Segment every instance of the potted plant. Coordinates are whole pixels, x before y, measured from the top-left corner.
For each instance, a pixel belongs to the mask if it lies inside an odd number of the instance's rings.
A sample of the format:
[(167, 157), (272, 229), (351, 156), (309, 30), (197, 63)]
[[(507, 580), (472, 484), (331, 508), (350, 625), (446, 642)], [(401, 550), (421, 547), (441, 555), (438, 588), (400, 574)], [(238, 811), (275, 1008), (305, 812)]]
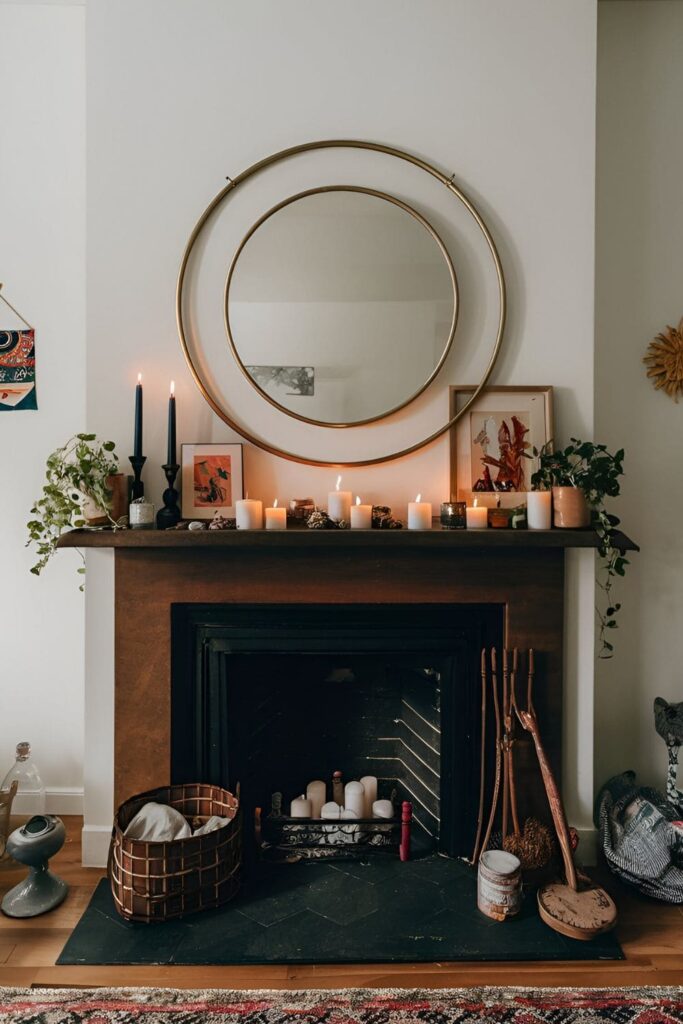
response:
[[(27, 546), (35, 542), (39, 559), (30, 571), (38, 576), (55, 552), (59, 538), (65, 530), (93, 525), (109, 525), (116, 528), (125, 510), (125, 478), (118, 471), (118, 458), (114, 451), (115, 445), (112, 441), (99, 442), (94, 434), (79, 433), (49, 456), (46, 463), (46, 479), (42, 493), (31, 509), (32, 519), (28, 522), (29, 538)], [(79, 573), (86, 571), (81, 567)]]
[(600, 657), (609, 659), (613, 652), (613, 644), (607, 640), (608, 630), (617, 628), (616, 615), (622, 605), (613, 601), (612, 590), (616, 575), (623, 578), (628, 561), (621, 550), (614, 546), (614, 534), (620, 521), (617, 517), (607, 512), (604, 506), (605, 498), (618, 496), (620, 492), (620, 478), (623, 474), (624, 449), (620, 449), (612, 455), (604, 445), (572, 438), (568, 447), (554, 451), (551, 442), (533, 453), (538, 459), (538, 468), (532, 477), (532, 485), (537, 489), (552, 489), (554, 526), (564, 528), (577, 528), (592, 525), (599, 537), (598, 553), (603, 561), (596, 581), (604, 595), (605, 609), (598, 608)]

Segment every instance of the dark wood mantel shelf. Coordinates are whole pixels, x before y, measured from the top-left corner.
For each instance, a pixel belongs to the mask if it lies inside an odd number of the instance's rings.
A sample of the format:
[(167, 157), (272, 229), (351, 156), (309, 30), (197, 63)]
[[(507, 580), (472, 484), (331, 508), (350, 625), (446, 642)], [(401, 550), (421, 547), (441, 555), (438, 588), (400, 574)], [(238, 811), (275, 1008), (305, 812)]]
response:
[[(310, 530), (304, 527), (291, 527), (284, 531), (239, 531), (133, 530), (69, 531), (60, 538), (58, 546), (62, 548), (76, 548), (158, 549), (255, 548), (275, 550), (307, 549), (311, 552), (322, 549), (350, 550), (367, 548), (416, 550), (509, 549), (515, 550), (553, 548), (598, 548), (598, 536), (593, 530), (571, 530), (567, 529), (535, 530), (490, 529), (482, 530), (443, 530), (437, 523), (431, 531), (393, 530)], [(615, 536), (615, 546), (624, 551), (638, 551), (639, 547), (625, 534), (618, 532)]]

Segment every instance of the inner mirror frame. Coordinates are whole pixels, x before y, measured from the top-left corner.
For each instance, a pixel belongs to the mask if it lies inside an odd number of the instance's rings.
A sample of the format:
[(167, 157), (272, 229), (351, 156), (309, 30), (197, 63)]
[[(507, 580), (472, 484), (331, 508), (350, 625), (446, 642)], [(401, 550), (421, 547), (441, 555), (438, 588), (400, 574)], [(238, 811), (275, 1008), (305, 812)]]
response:
[[(404, 408), (421, 395), (437, 376), (451, 350), (457, 325), (459, 303), (457, 276), (449, 253), (443, 241), (435, 229), (420, 213), (407, 203), (388, 193), (367, 187), (344, 185), (329, 185), (309, 189), (290, 196), (273, 206), (254, 223), (239, 244), (231, 262), (226, 279), (224, 295), (224, 318), (226, 334), (235, 360), (245, 377), (264, 399), (280, 411), (300, 421), (325, 428), (355, 428), (385, 419)], [(261, 226), (277, 212), (306, 197), (334, 192), (345, 192), (369, 195), (393, 204), (415, 219), (431, 236), (437, 245), (446, 264), (451, 281), (453, 306), (448, 336), (445, 342), (443, 351), (436, 365), (425, 381), (404, 400), (375, 415), (347, 422), (325, 421), (305, 416), (283, 405), (261, 388), (251, 375), (240, 355), (231, 325), (229, 307), (231, 286), (239, 258), (250, 239)]]
[[(506, 318), (506, 286), (499, 254), (488, 227), (474, 204), (454, 182), (455, 175), (448, 176), (426, 161), (408, 152), (377, 143), (359, 140), (323, 140), (302, 144), (279, 151), (253, 164), (234, 178), (228, 178), (228, 183), (206, 207), (192, 230), (184, 251), (179, 270), (176, 289), (176, 322), (182, 351), (193, 378), (203, 397), (218, 417), (247, 441), (272, 454), (300, 464), (328, 468), (360, 467), (385, 463), (407, 456), (431, 444), (451, 429), (460, 418), (466, 414), (486, 387), (502, 345)], [(357, 149), (376, 152), (407, 162), (431, 175), (447, 189), (465, 208), (472, 217), (483, 237), (493, 263), (498, 287), (499, 313), (495, 338), (489, 359), (479, 383), (466, 403), (444, 424), (428, 436), (400, 450), (381, 456), (359, 460), (327, 460), (313, 459), (282, 449), (255, 435), (233, 419), (211, 392), (204, 380), (190, 350), (183, 308), (183, 295), (187, 270), (192, 253), (206, 224), (232, 191), (256, 174), (284, 160), (313, 151), (333, 148)]]

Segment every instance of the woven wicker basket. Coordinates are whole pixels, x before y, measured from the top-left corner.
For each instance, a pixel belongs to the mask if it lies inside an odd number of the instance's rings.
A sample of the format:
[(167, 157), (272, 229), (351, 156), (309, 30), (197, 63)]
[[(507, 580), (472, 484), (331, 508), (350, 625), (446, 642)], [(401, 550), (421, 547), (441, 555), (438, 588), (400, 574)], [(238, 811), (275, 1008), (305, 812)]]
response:
[[(114, 820), (108, 870), (113, 898), (118, 911), (125, 919), (144, 922), (163, 921), (222, 905), (231, 899), (238, 891), (242, 849), (241, 816), (238, 797), (219, 787), (205, 784), (187, 784), (161, 788), (137, 795), (120, 806)], [(165, 842), (146, 842), (125, 838), (124, 831), (134, 816), (148, 801), (165, 804), (179, 810), (195, 828), (213, 815), (230, 818), (230, 824), (204, 835)]]

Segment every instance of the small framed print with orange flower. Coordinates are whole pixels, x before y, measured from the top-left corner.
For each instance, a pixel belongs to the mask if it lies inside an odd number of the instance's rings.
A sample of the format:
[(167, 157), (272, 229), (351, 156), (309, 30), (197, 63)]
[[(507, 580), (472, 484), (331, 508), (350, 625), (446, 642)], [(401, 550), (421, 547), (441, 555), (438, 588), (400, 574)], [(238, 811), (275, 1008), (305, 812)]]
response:
[(182, 518), (195, 520), (212, 519), (217, 512), (228, 519), (235, 516), (235, 502), (243, 497), (243, 464), (241, 444), (217, 443), (201, 444), (181, 444), (182, 482)]
[[(524, 496), (531, 488), (531, 477), (537, 466), (532, 449), (539, 449), (553, 440), (552, 387), (530, 386), (495, 386), (486, 389), (450, 431), (450, 478), (452, 499), (490, 507), (513, 507), (524, 502)], [(476, 389), (472, 386), (451, 386), (450, 391), (450, 417), (463, 407)]]

